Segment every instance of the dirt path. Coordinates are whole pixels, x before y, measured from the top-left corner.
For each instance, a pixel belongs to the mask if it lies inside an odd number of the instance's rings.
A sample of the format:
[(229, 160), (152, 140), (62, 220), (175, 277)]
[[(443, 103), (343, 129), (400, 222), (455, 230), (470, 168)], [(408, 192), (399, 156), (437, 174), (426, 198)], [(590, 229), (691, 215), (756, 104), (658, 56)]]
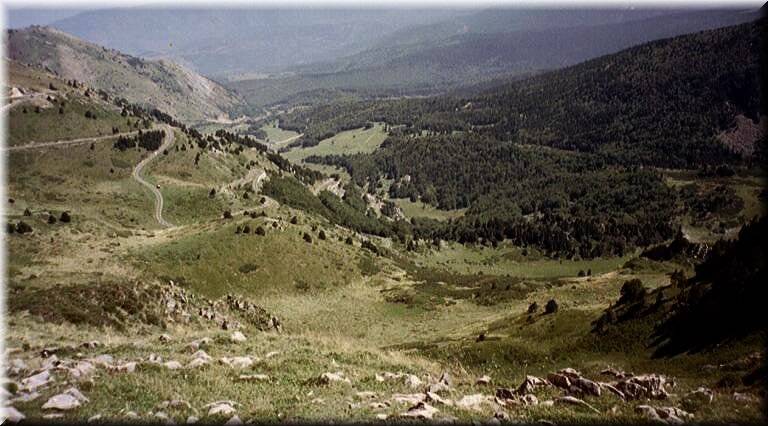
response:
[(67, 140), (63, 140), (48, 142), (34, 142), (22, 145), (1, 148), (4, 151), (16, 151), (32, 149), (65, 146), (94, 142), (100, 142), (122, 136), (132, 136), (138, 133), (138, 131), (132, 131), (130, 132), (120, 133), (101, 136)]
[(145, 180), (141, 177), (141, 172), (143, 168), (163, 151), (169, 148), (174, 142), (174, 134), (173, 129), (169, 126), (164, 126), (166, 139), (161, 146), (147, 157), (137, 164), (132, 173), (132, 178), (149, 189), (154, 194), (155, 200), (155, 210), (154, 214), (155, 218), (162, 227), (169, 228), (174, 226), (174, 225), (162, 218), (162, 213), (164, 200), (162, 194), (158, 188)]

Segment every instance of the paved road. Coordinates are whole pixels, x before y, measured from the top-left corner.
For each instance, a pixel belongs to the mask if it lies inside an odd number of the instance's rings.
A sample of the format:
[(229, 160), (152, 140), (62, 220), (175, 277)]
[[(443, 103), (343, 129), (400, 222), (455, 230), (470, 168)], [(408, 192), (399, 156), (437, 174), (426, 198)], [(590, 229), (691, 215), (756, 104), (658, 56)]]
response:
[(132, 131), (123, 133), (113, 134), (102, 136), (67, 140), (63, 140), (48, 142), (34, 142), (22, 145), (2, 148), (2, 151), (16, 151), (40, 148), (55, 147), (72, 145), (104, 141), (121, 136), (131, 136), (137, 134), (139, 131)]
[(168, 228), (173, 227), (174, 225), (162, 218), (163, 203), (164, 203), (162, 194), (156, 186), (144, 180), (141, 174), (143, 168), (166, 149), (170, 148), (174, 142), (174, 134), (173, 129), (169, 126), (163, 126), (165, 131), (165, 140), (161, 146), (147, 157), (137, 164), (132, 173), (132, 178), (149, 189), (154, 194), (155, 200), (155, 209), (154, 214), (155, 218), (161, 226)]

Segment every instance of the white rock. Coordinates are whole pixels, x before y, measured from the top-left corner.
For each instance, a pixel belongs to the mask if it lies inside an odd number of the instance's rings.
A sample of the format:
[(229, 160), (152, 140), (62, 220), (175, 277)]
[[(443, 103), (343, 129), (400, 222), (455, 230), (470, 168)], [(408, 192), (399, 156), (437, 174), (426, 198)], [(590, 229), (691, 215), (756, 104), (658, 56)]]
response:
[(7, 419), (11, 423), (17, 423), (25, 419), (27, 417), (15, 408), (11, 406), (7, 407), (2, 407), (0, 410), (2, 410), (2, 415), (0, 417)]
[(234, 414), (236, 410), (231, 404), (225, 402), (221, 402), (213, 405), (209, 409), (208, 416), (219, 415), (226, 416)]
[(181, 363), (177, 362), (179, 361), (171, 360), (173, 361), (168, 361), (163, 364), (165, 367), (171, 370), (181, 369), (182, 367)]
[(377, 413), (375, 417), (379, 420), (386, 420), (388, 417), (388, 415), (383, 413), (379, 413), (378, 415)]
[(112, 371), (118, 372), (131, 373), (135, 372), (137, 366), (137, 362), (127, 362), (127, 363), (120, 365), (115, 366), (109, 369)]
[(220, 359), (220, 363), (221, 363), (233, 368), (242, 368), (251, 367), (254, 362), (250, 357), (247, 356), (243, 357), (225, 357)]
[(412, 374), (406, 374), (404, 380), (405, 384), (411, 388), (417, 388), (421, 386), (422, 386), (422, 381), (416, 376)]
[(27, 365), (22, 359), (18, 358), (15, 358), (10, 361), (10, 368), (11, 374), (16, 375), (20, 374), (22, 372), (27, 371), (28, 367)]
[(57, 367), (60, 363), (58, 357), (54, 354), (45, 359), (42, 364), (41, 369), (45, 370), (49, 370)]
[(191, 342), (187, 345), (191, 350), (196, 351), (205, 346), (206, 346), (212, 341), (211, 338), (206, 337)]
[(88, 421), (86, 422), (91, 423), (100, 420), (102, 417), (101, 413), (96, 415), (92, 416), (86, 420)]
[(16, 394), (18, 395), (10, 401), (13, 402), (29, 402), (34, 400), (40, 397), (41, 395), (40, 393), (36, 392), (21, 392)]
[(243, 423), (237, 415), (235, 415), (229, 419), (224, 425), (227, 426), (231, 426), (240, 425)]
[(206, 352), (202, 350), (198, 350), (191, 356), (195, 359), (202, 359), (207, 361), (211, 361), (213, 359)]
[(89, 359), (87, 360), (98, 366), (103, 367), (107, 367), (111, 366), (114, 362), (114, 359), (111, 355), (107, 354), (103, 354)]
[(170, 342), (172, 339), (170, 335), (166, 334), (162, 334), (159, 338), (160, 341), (164, 343)]
[(198, 422), (199, 420), (200, 419), (194, 416), (189, 416), (186, 421), (186, 424), (193, 424)]
[(147, 362), (155, 364), (159, 364), (162, 363), (162, 357), (159, 356), (153, 353), (148, 356), (148, 360)]
[[(81, 405), (81, 401), (77, 394), (73, 394), (68, 391), (67, 392), (53, 396), (41, 407), (44, 409), (71, 410), (76, 408)], [(85, 398), (84, 396), (81, 398)]]
[(589, 404), (582, 400), (578, 398), (571, 396), (562, 396), (555, 399), (556, 404), (557, 403), (573, 405), (578, 405), (589, 409), (594, 412), (599, 413), (599, 410), (598, 410)]
[(488, 395), (478, 394), (474, 394), (472, 395), (467, 395), (463, 397), (459, 400), (455, 402), (456, 406), (465, 409), (480, 410), (482, 404), (492, 402), (494, 397)]
[(418, 393), (414, 394), (392, 394), (392, 400), (399, 403), (417, 404), (426, 400), (427, 395), (422, 393)]
[(333, 383), (345, 383), (350, 384), (351, 380), (345, 377), (343, 372), (337, 372), (335, 373), (327, 372), (320, 375), (319, 379), (319, 383), (327, 385)]
[(436, 393), (428, 391), (427, 390), (426, 395), (428, 400), (434, 402), (439, 403), (444, 405), (453, 406), (454, 402), (449, 399), (445, 398), (443, 398)]
[(69, 373), (72, 378), (77, 379), (81, 379), (86, 377), (92, 374), (95, 370), (95, 366), (91, 362), (85, 361), (79, 361), (75, 366), (69, 369)]
[(236, 331), (231, 334), (230, 339), (232, 342), (237, 343), (245, 342), (247, 339), (245, 335), (241, 332), (240, 331)]
[(281, 352), (275, 351), (270, 351), (272, 352), (268, 352), (264, 357), (266, 359), (273, 357), (279, 354)]
[(124, 417), (135, 419), (139, 417), (137, 413), (133, 411), (129, 411), (124, 414)]
[(21, 381), (22, 388), (31, 391), (48, 384), (52, 381), (50, 374), (48, 370), (44, 370), (44, 371), (26, 378)]

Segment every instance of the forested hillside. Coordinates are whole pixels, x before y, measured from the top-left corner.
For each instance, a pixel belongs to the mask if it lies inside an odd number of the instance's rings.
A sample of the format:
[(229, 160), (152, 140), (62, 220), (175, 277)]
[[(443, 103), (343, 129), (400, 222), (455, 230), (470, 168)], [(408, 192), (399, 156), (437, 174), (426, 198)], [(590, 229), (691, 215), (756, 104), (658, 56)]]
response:
[(757, 122), (760, 103), (759, 55), (763, 44), (764, 21), (752, 23), (652, 42), (568, 68), (516, 82), (468, 98), (440, 97), (421, 99), (337, 103), (287, 114), (282, 121), (284, 127), (305, 133), (306, 137), (321, 139), (345, 129), (358, 127), (369, 121), (382, 121), (395, 125), (404, 125), (400, 132), (418, 134), (424, 130), (440, 133), (458, 131), (471, 132), (500, 140), (595, 153), (612, 163), (652, 165), (666, 167), (688, 167), (737, 160), (717, 139), (717, 135), (734, 125), (736, 116), (742, 114)]
[(754, 23), (654, 42), (559, 71), (516, 82), (468, 98), (446, 97), (387, 101), (349, 102), (296, 111), (283, 117), (282, 126), (306, 134), (294, 145), (307, 147), (341, 131), (383, 121), (388, 124), (390, 137), (372, 154), (310, 156), (304, 161), (341, 167), (351, 175), (353, 181), (373, 193), (383, 189), (392, 198), (419, 200), (443, 210), (467, 209), (463, 217), (447, 222), (421, 220), (413, 223), (413, 236), (493, 244), (506, 238), (520, 245), (535, 245), (554, 255), (591, 257), (622, 253), (671, 238), (679, 225), (674, 217), (677, 194), (666, 186), (660, 174), (643, 167), (684, 168), (749, 162), (720, 142), (718, 135), (733, 126), (737, 115), (757, 121), (760, 107), (759, 60), (762, 23)]

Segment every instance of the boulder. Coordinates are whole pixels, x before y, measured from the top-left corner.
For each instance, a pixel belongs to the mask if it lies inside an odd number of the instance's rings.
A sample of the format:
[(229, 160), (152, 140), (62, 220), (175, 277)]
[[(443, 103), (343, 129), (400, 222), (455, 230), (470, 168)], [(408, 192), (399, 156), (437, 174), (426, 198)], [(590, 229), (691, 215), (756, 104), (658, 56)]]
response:
[(219, 360), (220, 363), (228, 366), (234, 368), (242, 368), (251, 367), (254, 363), (253, 358), (246, 356), (242, 357), (224, 357)]
[(234, 415), (225, 423), (223, 424), (226, 426), (231, 426), (242, 425), (243, 423), (240, 418), (236, 415)]
[(449, 406), (453, 406), (455, 404), (450, 399), (444, 398), (435, 393), (427, 391), (426, 394), (426, 400), (432, 402), (441, 404)]
[(204, 407), (208, 409), (208, 416), (212, 416), (216, 415), (227, 416), (235, 414), (236, 410), (235, 407), (237, 404), (232, 401), (217, 401), (209, 404)]
[(183, 367), (181, 363), (177, 361), (173, 360), (163, 363), (164, 368), (165, 367), (171, 370), (181, 369)]
[(89, 376), (95, 371), (96, 371), (96, 367), (91, 363), (87, 361), (78, 361), (75, 366), (69, 369), (69, 376), (76, 380), (80, 380), (85, 378)]
[(211, 338), (206, 337), (191, 342), (186, 346), (189, 348), (193, 351), (196, 351), (210, 344), (212, 340)]
[(111, 355), (107, 354), (102, 354), (87, 360), (91, 362), (97, 366), (102, 367), (107, 367), (111, 366), (114, 362), (114, 358)]
[(487, 403), (491, 403), (495, 400), (492, 396), (480, 394), (475, 394), (471, 395), (467, 395), (456, 401), (455, 405), (460, 408), (479, 411), (482, 405)]
[(416, 376), (412, 374), (405, 374), (404, 377), (404, 383), (409, 387), (413, 389), (414, 388), (418, 388), (422, 386), (422, 381)]
[(695, 410), (702, 406), (707, 405), (712, 403), (714, 398), (714, 394), (712, 390), (704, 387), (700, 387), (695, 390), (687, 394), (683, 398), (683, 405), (688, 409)]
[(53, 409), (65, 411), (74, 409), (78, 407), (83, 403), (88, 402), (88, 398), (83, 395), (80, 391), (75, 388), (69, 388), (64, 392), (50, 398), (42, 407), (44, 409)]
[(416, 404), (420, 402), (425, 401), (427, 397), (427, 394), (421, 393), (414, 394), (392, 394), (392, 400), (398, 403)]
[(681, 409), (673, 407), (655, 407), (647, 405), (640, 405), (636, 407), (635, 411), (639, 414), (651, 421), (669, 424), (681, 424), (688, 420), (693, 419), (693, 415)]
[(6, 420), (11, 423), (19, 423), (27, 417), (23, 413), (19, 412), (15, 407), (10, 406), (8, 407), (3, 407), (3, 415)]
[(633, 375), (632, 373), (629, 373), (610, 367), (600, 371), (600, 375), (604, 375), (611, 376), (618, 379), (622, 379), (630, 377), (634, 376)]
[(210, 361), (213, 359), (206, 352), (202, 350), (199, 350), (193, 354), (192, 357), (194, 359), (201, 359), (206, 361)]
[(327, 373), (322, 373), (318, 379), (318, 383), (322, 385), (328, 385), (334, 383), (344, 383), (349, 384), (351, 383), (350, 379), (346, 378), (343, 372), (335, 372), (337, 373), (325, 372)]
[(241, 332), (240, 331), (236, 331), (230, 335), (230, 340), (234, 343), (241, 343), (246, 341), (247, 339), (245, 335)]
[(552, 373), (547, 376), (547, 381), (553, 385), (559, 388), (567, 390), (571, 388), (572, 383), (570, 378), (564, 374), (556, 373)]
[(574, 379), (570, 388), (570, 392), (589, 395), (600, 397), (602, 393), (600, 385), (593, 381), (581, 377)]
[(34, 375), (30, 376), (26, 378), (21, 381), (21, 387), (26, 390), (33, 391), (38, 388), (45, 386), (53, 381), (48, 370), (43, 370), (43, 371)]
[(596, 413), (601, 413), (597, 409), (592, 406), (581, 399), (570, 396), (564, 396), (554, 399), (555, 403), (559, 404), (572, 405), (580, 406), (588, 409)]
[(572, 379), (576, 379), (582, 377), (581, 373), (580, 373), (576, 370), (572, 368), (568, 367), (560, 370), (557, 373), (568, 377)]
[(528, 394), (533, 392), (535, 388), (539, 387), (548, 386), (550, 383), (545, 380), (535, 376), (527, 375), (524, 380), (517, 389), (515, 393), (522, 395)]
[(121, 365), (113, 366), (109, 368), (110, 371), (119, 372), (131, 373), (135, 372), (137, 366), (137, 362), (128, 362), (126, 363)]
[(663, 376), (654, 374), (643, 375), (630, 377), (617, 383), (616, 388), (624, 394), (626, 399), (637, 399), (641, 398), (662, 399), (666, 399), (668, 394), (664, 387), (667, 379)]

